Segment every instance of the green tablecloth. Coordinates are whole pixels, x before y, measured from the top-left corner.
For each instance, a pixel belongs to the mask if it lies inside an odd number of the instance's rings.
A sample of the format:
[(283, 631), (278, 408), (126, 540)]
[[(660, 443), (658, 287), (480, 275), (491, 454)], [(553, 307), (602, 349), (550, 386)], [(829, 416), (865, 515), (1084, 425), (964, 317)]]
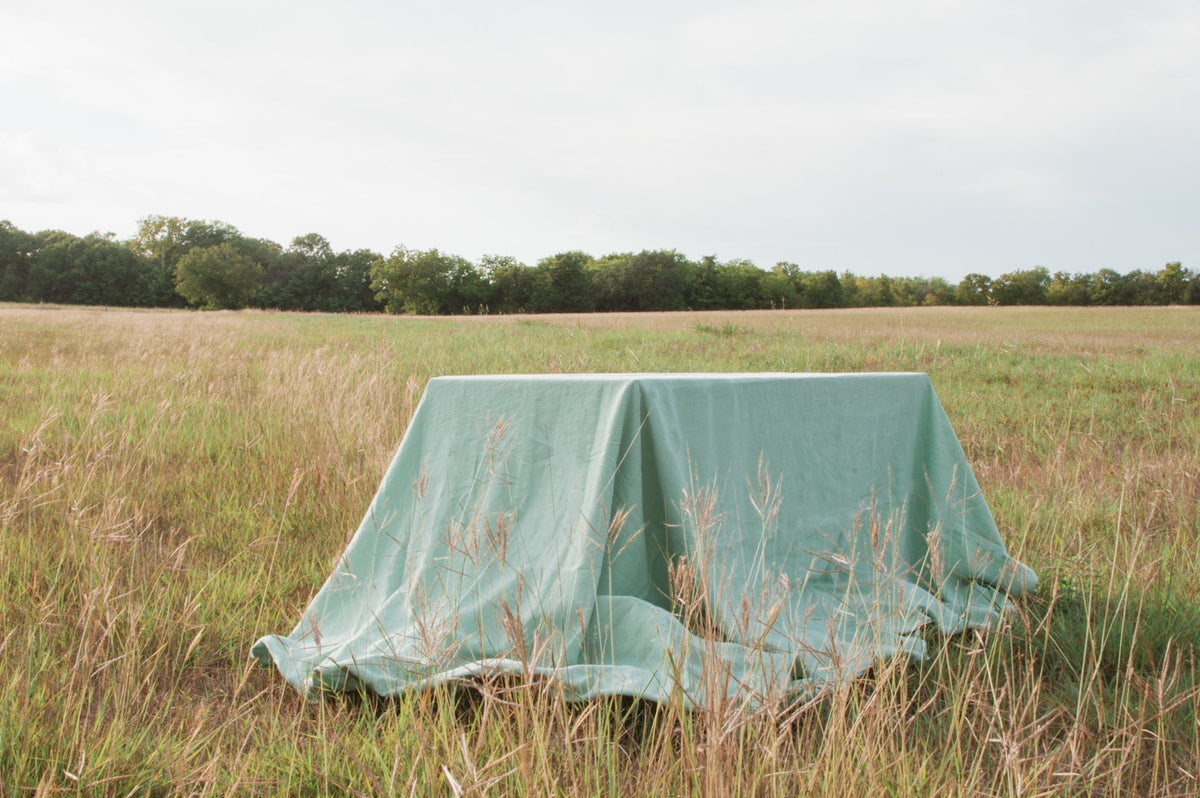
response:
[(358, 532), (291, 634), (260, 638), (252, 653), (302, 691), (365, 687), (384, 695), (467, 676), (505, 671), (549, 674), (578, 698), (615, 693), (663, 701), (677, 688), (693, 706), (727, 697), (753, 704), (784, 699), (849, 680), (883, 657), (924, 653), (919, 627), (931, 621), (947, 633), (996, 623), (1011, 596), (1035, 587), (1034, 572), (1010, 558), (946, 415), (924, 374), (802, 375), (797, 374), (450, 376), (432, 379)]

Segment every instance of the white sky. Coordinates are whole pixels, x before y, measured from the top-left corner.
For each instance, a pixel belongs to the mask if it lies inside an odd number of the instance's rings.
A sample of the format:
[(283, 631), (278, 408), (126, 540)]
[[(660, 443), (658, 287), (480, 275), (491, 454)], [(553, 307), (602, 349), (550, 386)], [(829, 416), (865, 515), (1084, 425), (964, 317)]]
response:
[(780, 260), (868, 275), (931, 275), (956, 281), (970, 270), (993, 275), (1039, 265), (1070, 271), (1157, 269), (1173, 259), (1200, 270), (1200, 3), (1147, 0), (958, 2), (951, 0), (720, 3), (695, 0), (508, 2), (42, 0), (4, 4), (0, 17), (0, 215), (24, 230), (110, 231), (127, 238), (149, 213), (219, 220), (285, 245), (295, 236), (318, 231), (337, 249), (437, 248), (473, 259), (485, 254), (513, 255), (528, 263), (569, 248), (599, 254), (672, 247), (692, 257), (747, 258), (767, 269)]

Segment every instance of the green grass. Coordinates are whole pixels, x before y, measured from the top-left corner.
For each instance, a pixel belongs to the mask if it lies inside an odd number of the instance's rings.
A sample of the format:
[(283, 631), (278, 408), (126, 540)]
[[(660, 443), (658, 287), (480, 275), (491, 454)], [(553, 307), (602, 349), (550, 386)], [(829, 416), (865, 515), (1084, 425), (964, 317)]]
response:
[[(448, 319), (86, 310), (3, 306), (0, 315), (0, 795), (47, 794), (660, 794), (1179, 794), (1200, 791), (1197, 655), (1200, 637), (1200, 313), (1193, 309), (949, 309)], [(248, 647), (260, 634), (289, 630), (355, 529), (430, 377), (442, 374), (631, 371), (919, 371), (929, 372), (1011, 550), (1040, 573), (1042, 586), (1001, 634), (929, 640), (936, 657), (924, 665), (881, 663), (867, 678), (816, 703), (750, 713), (698, 712), (615, 699), (571, 705), (550, 685), (512, 680), (470, 690), (447, 688), (386, 702), (347, 699), (305, 704), (275, 673), (249, 664)]]

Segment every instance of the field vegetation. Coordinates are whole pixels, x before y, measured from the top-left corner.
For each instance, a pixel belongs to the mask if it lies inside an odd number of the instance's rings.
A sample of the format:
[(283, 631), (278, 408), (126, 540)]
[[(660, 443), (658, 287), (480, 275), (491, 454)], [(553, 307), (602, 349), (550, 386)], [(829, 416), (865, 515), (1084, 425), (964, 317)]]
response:
[[(235, 312), (127, 311), (0, 305), (0, 795), (444, 794), (583, 795), (1039, 795), (1194, 794), (1200, 790), (1200, 313), (1196, 308), (938, 308), (437, 318)], [(273, 671), (253, 665), (247, 651), (257, 636), (290, 630), (356, 527), (430, 377), (442, 374), (641, 371), (868, 371), (927, 371), (957, 432), (1012, 553), (1038, 570), (1042, 583), (998, 633), (932, 640), (930, 662), (881, 662), (865, 679), (814, 702), (753, 712), (701, 711), (613, 699), (572, 705), (550, 684), (512, 679), (382, 700), (352, 697), (307, 703)]]

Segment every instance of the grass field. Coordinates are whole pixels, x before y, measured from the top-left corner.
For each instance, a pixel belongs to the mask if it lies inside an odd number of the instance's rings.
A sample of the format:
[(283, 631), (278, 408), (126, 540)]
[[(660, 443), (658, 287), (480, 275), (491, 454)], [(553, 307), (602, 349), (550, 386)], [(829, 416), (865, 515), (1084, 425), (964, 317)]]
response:
[[(1200, 309), (921, 309), (438, 319), (62, 309), (0, 305), (0, 795), (273, 794), (1031, 795), (1179, 794), (1200, 793)], [(260, 634), (289, 631), (357, 526), (429, 377), (443, 374), (634, 371), (865, 371), (923, 371), (929, 373), (1012, 552), (1040, 572), (1041, 586), (1000, 633), (933, 641), (937, 656), (929, 664), (883, 663), (868, 677), (814, 705), (731, 715), (613, 700), (572, 705), (544, 684), (495, 684), (482, 691), (445, 689), (388, 702), (302, 701), (275, 672), (251, 665), (247, 649)]]

